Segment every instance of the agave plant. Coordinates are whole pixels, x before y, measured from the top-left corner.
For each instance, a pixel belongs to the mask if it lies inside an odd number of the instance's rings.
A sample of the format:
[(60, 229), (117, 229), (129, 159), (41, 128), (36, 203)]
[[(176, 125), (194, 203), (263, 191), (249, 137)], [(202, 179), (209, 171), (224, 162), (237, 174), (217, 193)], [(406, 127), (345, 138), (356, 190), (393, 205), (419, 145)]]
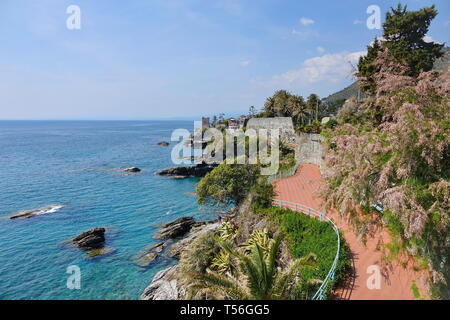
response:
[(221, 250), (214, 258), (210, 266), (211, 269), (216, 271), (220, 274), (224, 274), (228, 273), (232, 274), (234, 270), (234, 265), (230, 253), (224, 250)]
[(278, 270), (277, 263), (282, 236), (280, 236), (275, 239), (267, 257), (258, 243), (255, 243), (251, 251), (250, 255), (243, 254), (233, 248), (230, 243), (224, 243), (222, 248), (237, 260), (240, 272), (234, 276), (226, 276), (213, 271), (203, 274), (198, 274), (192, 275), (194, 282), (191, 293), (229, 299), (246, 300), (258, 300), (289, 299), (295, 283), (300, 275), (300, 271), (305, 268), (315, 266), (316, 257), (314, 254), (310, 254), (293, 262), (283, 271)]
[(261, 231), (259, 230), (254, 230), (249, 240), (241, 246), (243, 248), (245, 252), (249, 253), (254, 249), (255, 245), (257, 245), (262, 249), (266, 256), (270, 251), (270, 249), (275, 241), (271, 237), (270, 239), (267, 229), (265, 229)]
[(230, 240), (234, 238), (237, 234), (237, 229), (232, 223), (228, 221), (224, 221), (218, 229), (218, 231), (219, 235), (222, 240)]

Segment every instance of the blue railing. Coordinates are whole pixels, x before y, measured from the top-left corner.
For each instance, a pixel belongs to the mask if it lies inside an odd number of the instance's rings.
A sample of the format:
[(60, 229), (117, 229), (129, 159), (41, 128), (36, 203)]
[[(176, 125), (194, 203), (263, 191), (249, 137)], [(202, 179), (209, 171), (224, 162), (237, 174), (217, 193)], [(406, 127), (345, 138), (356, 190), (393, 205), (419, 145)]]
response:
[(339, 259), (340, 247), (340, 235), (339, 230), (333, 221), (325, 214), (321, 212), (301, 204), (296, 203), (282, 200), (273, 199), (274, 205), (281, 208), (285, 208), (300, 212), (309, 216), (313, 218), (319, 218), (320, 221), (325, 221), (330, 223), (337, 236), (337, 249), (335, 257), (332, 265), (327, 275), (319, 288), (313, 296), (311, 300), (322, 300), (326, 299), (327, 291), (334, 281), (337, 265)]

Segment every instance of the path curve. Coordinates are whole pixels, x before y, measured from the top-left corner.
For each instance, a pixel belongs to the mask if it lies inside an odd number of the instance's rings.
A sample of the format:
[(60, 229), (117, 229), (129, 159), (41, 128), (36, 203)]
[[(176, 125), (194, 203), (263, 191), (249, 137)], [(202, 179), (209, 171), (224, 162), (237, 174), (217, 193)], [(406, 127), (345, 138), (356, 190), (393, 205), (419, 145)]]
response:
[[(397, 263), (382, 263), (382, 254), (380, 250), (380, 239), (388, 240), (390, 236), (385, 232), (378, 238), (369, 238), (364, 246), (358, 239), (356, 235), (351, 231), (348, 223), (335, 212), (329, 212), (325, 213), (334, 221), (343, 234), (350, 248), (353, 265), (353, 273), (343, 287), (336, 291), (337, 299), (364, 300), (410, 300), (414, 299), (411, 287), (414, 279), (421, 294), (426, 293), (426, 275), (415, 271), (410, 267), (404, 267)], [(275, 199), (299, 203), (317, 210), (323, 210), (321, 200), (317, 195), (318, 189), (324, 182), (319, 169), (316, 165), (302, 163), (294, 176), (274, 181), (276, 195)], [(381, 288), (368, 289), (367, 281), (375, 278), (372, 275), (374, 271), (368, 267), (376, 265), (381, 272)]]

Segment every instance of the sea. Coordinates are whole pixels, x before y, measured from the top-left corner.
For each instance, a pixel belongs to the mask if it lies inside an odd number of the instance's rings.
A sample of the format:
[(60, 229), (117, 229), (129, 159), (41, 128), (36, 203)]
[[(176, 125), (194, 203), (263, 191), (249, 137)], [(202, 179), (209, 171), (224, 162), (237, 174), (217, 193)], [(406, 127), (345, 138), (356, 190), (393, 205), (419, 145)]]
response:
[[(193, 216), (199, 220), (213, 220), (224, 211), (220, 208), (198, 205), (195, 194), (196, 178), (178, 180), (154, 175), (156, 171), (176, 166), (171, 159), (172, 148), (177, 143), (170, 141), (173, 130), (181, 128), (193, 131), (193, 121), (0, 121), (0, 299), (137, 299), (157, 272), (175, 263), (174, 259), (162, 255), (146, 268), (137, 265), (134, 260), (144, 248), (159, 242), (153, 238), (161, 225), (183, 216)], [(110, 254), (94, 257), (71, 245), (70, 239), (93, 227), (106, 227), (106, 247), (113, 249)], [(10, 219), (10, 217), (28, 210), (38, 210), (38, 215), (23, 219)], [(138, 167), (142, 169), (141, 173), (128, 174), (121, 170), (128, 167)], [(162, 140), (172, 143), (167, 147), (156, 145)], [(79, 282), (74, 282), (74, 275)]]

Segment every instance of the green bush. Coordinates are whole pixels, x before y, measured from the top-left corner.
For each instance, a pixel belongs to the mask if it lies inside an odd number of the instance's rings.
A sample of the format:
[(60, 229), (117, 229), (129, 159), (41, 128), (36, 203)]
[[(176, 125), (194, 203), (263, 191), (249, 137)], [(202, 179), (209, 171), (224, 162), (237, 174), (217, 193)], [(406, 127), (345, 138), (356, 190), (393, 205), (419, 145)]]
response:
[(254, 198), (253, 199), (253, 207), (255, 211), (257, 211), (261, 209), (270, 208), (272, 205), (272, 199), (274, 198), (274, 194), (273, 185), (264, 181), (265, 182), (260, 182), (253, 187)]
[[(317, 254), (317, 269), (305, 269), (303, 272), (300, 294), (304, 295), (298, 298), (310, 298), (319, 287), (321, 283), (310, 284), (316, 280), (324, 280), (328, 273), (331, 267), (335, 257), (337, 248), (337, 239), (336, 234), (331, 225), (295, 211), (274, 207), (265, 211), (271, 221), (275, 222), (281, 226), (282, 230), (286, 233), (288, 242), (288, 248), (295, 259), (311, 253)], [(335, 279), (333, 285), (338, 283), (346, 277), (350, 269), (351, 263), (349, 249), (342, 236), (340, 236), (341, 241), (340, 258), (337, 265)], [(328, 292), (332, 289), (328, 287)]]
[(189, 245), (187, 250), (183, 251), (180, 261), (180, 269), (181, 273), (187, 276), (191, 274), (198, 273), (204, 273), (211, 264), (213, 260), (218, 254), (221, 249), (219, 242), (213, 233), (209, 232), (201, 236), (197, 239), (190, 245)]

